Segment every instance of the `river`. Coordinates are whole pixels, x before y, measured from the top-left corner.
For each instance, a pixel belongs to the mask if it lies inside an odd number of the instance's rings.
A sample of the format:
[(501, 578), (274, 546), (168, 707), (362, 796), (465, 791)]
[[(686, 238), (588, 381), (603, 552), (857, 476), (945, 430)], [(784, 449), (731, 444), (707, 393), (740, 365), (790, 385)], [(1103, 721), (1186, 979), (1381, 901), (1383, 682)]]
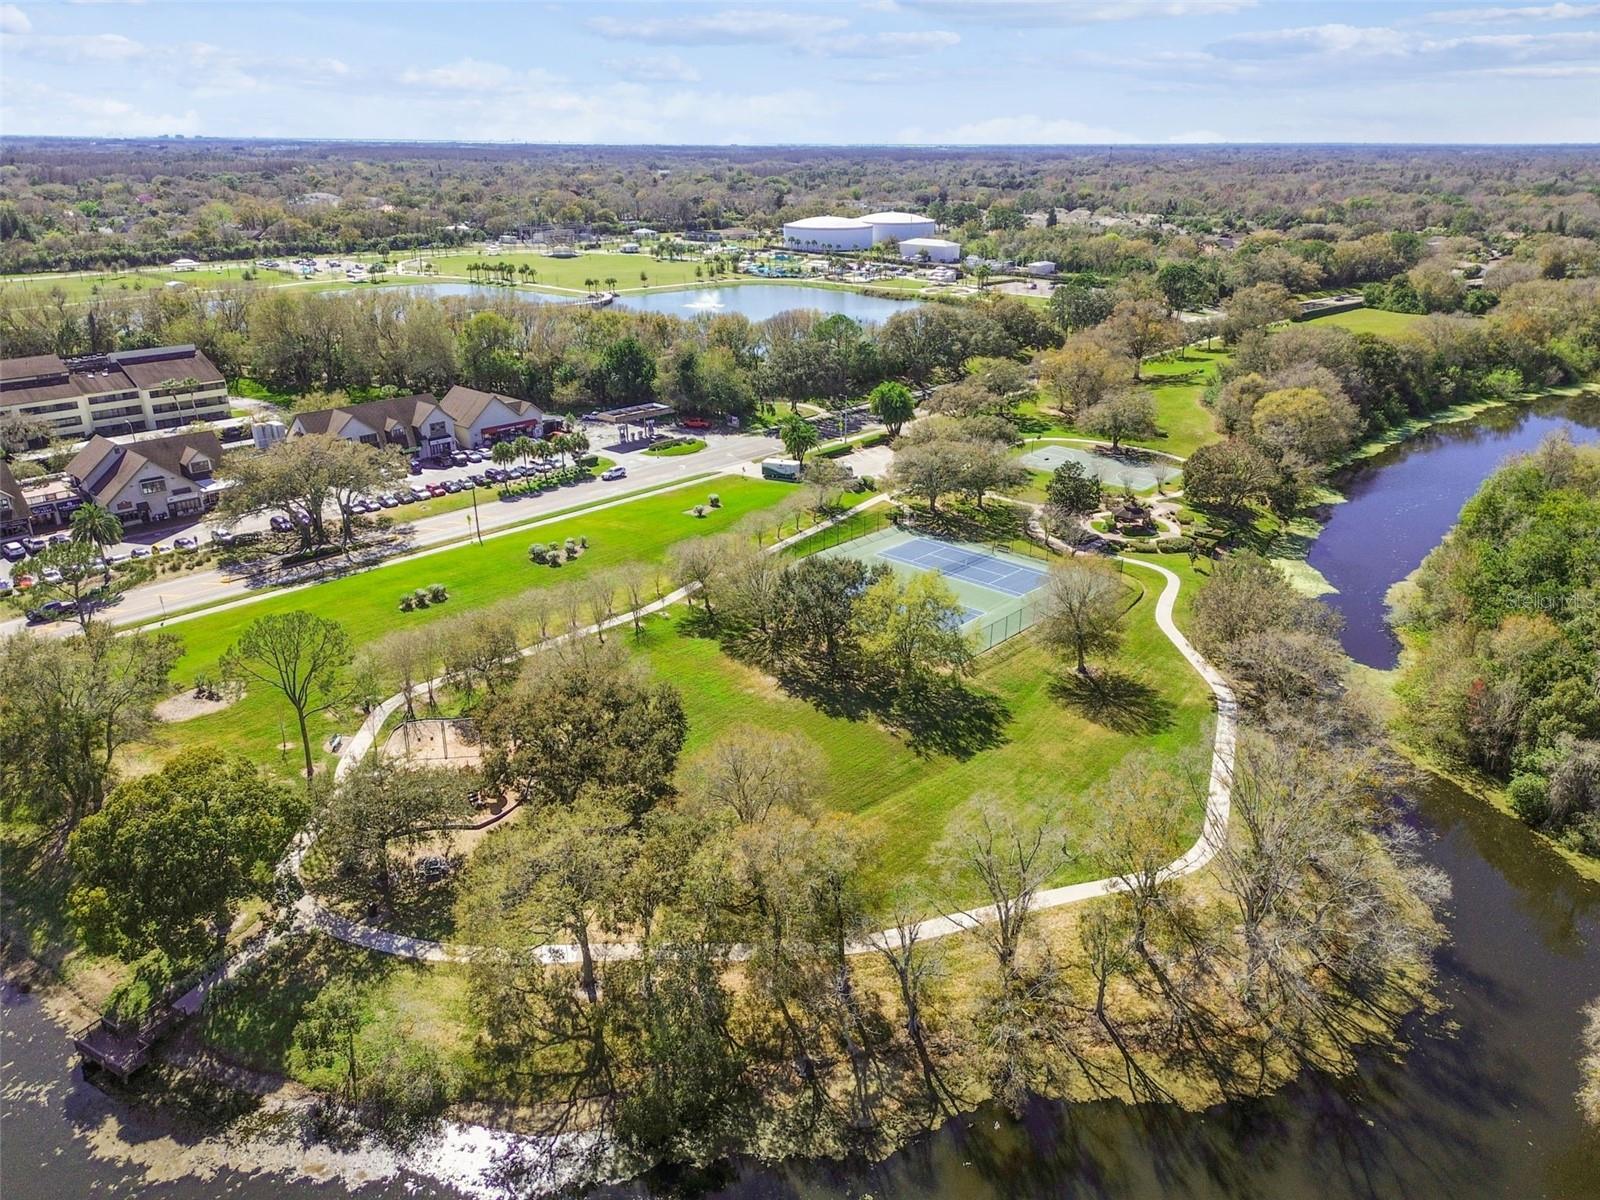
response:
[(1345, 617), (1341, 639), (1345, 652), (1358, 662), (1384, 670), (1395, 666), (1400, 645), (1389, 625), (1385, 596), (1391, 586), (1412, 572), (1453, 526), (1462, 506), (1486, 477), (1511, 455), (1531, 450), (1551, 432), (1566, 430), (1575, 441), (1594, 440), (1600, 427), (1600, 395), (1591, 392), (1572, 397), (1546, 397), (1528, 404), (1496, 408), (1472, 420), (1436, 426), (1345, 471), (1331, 482), (1347, 499), (1329, 510), (1324, 528), (1312, 544), (1308, 560), (1338, 591), (1323, 598)]
[[(986, 1109), (869, 1168), (799, 1162), (776, 1169), (735, 1162), (706, 1177), (611, 1189), (615, 1196), (707, 1194), (734, 1200), (860, 1197), (977, 1200), (1067, 1196), (1249, 1200), (1381, 1200), (1405, 1198), (1586, 1200), (1600, 1196), (1600, 1136), (1582, 1125), (1574, 1102), (1582, 1006), (1600, 993), (1600, 886), (1580, 880), (1521, 825), (1440, 780), (1426, 779), (1409, 790), (1409, 813), (1423, 835), (1423, 856), (1450, 877), (1454, 896), (1444, 917), (1451, 938), (1437, 959), (1439, 1010), (1407, 1019), (1408, 1053), (1366, 1053), (1351, 1077), (1304, 1072), (1292, 1085), (1265, 1099), (1192, 1113), (1157, 1105), (1038, 1103), (1020, 1123)], [(313, 1148), (304, 1166), (297, 1147), (240, 1146), (108, 1100), (71, 1073), (64, 1039), (33, 997), (6, 994), (3, 1095), (4, 1196), (16, 1200), (120, 1192), (182, 1200), (322, 1196), (358, 1186), (360, 1196), (454, 1196), (440, 1177), (460, 1176), (461, 1146), (450, 1171), (438, 1169), (450, 1154), (422, 1155), (423, 1175), (382, 1157)], [(1476, 446), (1481, 451), (1436, 480), (1461, 502), (1518, 442), (1539, 422), (1574, 419), (1544, 404), (1428, 435), (1424, 442), (1359, 469), (1363, 496), (1386, 494), (1385, 473), (1426, 453)], [(1341, 595), (1381, 593), (1433, 544), (1455, 516), (1452, 507), (1429, 542), (1392, 557), (1384, 541), (1418, 519), (1396, 522), (1385, 508), (1353, 501), (1334, 512), (1368, 513), (1364, 530), (1346, 519), (1343, 533), (1374, 550), (1354, 572), (1344, 568)]]

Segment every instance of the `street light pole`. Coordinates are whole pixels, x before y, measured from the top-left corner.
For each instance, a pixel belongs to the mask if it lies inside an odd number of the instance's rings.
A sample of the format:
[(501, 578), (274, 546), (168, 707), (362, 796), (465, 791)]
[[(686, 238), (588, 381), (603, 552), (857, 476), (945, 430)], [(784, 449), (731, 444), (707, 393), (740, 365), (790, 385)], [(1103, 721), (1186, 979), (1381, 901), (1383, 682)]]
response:
[(473, 512), (473, 520), (477, 535), (477, 539), (480, 546), (483, 544), (483, 540), (481, 528), (481, 521), (479, 517), (476, 495), (478, 489), (476, 484), (469, 483), (471, 493)]

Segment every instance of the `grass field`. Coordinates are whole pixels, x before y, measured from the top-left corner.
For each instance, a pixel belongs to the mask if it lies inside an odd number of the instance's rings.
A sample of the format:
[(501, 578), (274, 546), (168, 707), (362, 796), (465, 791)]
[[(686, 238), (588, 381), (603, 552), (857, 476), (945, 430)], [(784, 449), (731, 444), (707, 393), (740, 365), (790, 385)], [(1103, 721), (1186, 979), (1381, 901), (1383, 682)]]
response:
[[(1185, 458), (1198, 447), (1218, 439), (1210, 412), (1201, 401), (1206, 387), (1215, 376), (1218, 365), (1229, 357), (1225, 351), (1208, 351), (1191, 347), (1180, 354), (1144, 363), (1142, 372), (1146, 387), (1154, 401), (1160, 435), (1150, 439), (1128, 438), (1126, 444), (1160, 450)], [(1024, 433), (1033, 436), (1069, 436), (1091, 438), (1095, 436), (1066, 423), (1037, 397), (1019, 406), (1025, 420)]]
[(698, 260), (658, 261), (648, 253), (626, 254), (597, 251), (581, 253), (577, 258), (560, 258), (525, 250), (512, 251), (427, 253), (423, 258), (436, 269), (436, 277), (468, 279), (468, 265), (505, 263), (531, 266), (538, 274), (529, 281), (532, 285), (585, 290), (585, 280), (599, 279), (603, 288), (607, 278), (616, 278), (616, 290), (636, 290), (647, 284), (639, 278), (643, 272), (649, 286), (700, 282), (695, 273), (697, 268), (705, 275), (705, 265)]
[[(214, 612), (171, 627), (185, 642), (185, 653), (173, 673), (179, 688), (188, 688), (198, 673), (214, 673), (221, 655), (248, 622), (272, 613), (306, 610), (339, 620), (359, 648), (396, 628), (418, 626), (513, 597), (532, 588), (549, 587), (628, 562), (660, 562), (671, 543), (724, 530), (749, 513), (770, 507), (794, 491), (788, 485), (733, 477), (716, 483), (723, 504), (699, 519), (684, 511), (705, 498), (701, 485), (653, 494), (629, 503), (530, 531), (527, 537), (509, 536), (472, 544), (262, 600), (245, 609)], [(279, 743), (294, 739), (292, 711), (273, 693), (260, 688), (221, 713), (161, 727), (147, 758), (158, 762), (191, 745), (210, 745), (241, 751), (266, 766), (293, 774), (295, 745), (283, 750)], [(559, 570), (531, 565), (525, 552), (532, 541), (553, 542), (580, 535), (589, 538), (589, 551)], [(435, 582), (448, 586), (449, 602), (404, 615), (397, 610), (401, 594)], [(353, 714), (333, 713), (316, 718), (312, 734), (320, 742), (337, 729), (350, 730)]]
[(1317, 326), (1337, 326), (1354, 333), (1371, 333), (1387, 337), (1406, 333), (1425, 320), (1425, 316), (1365, 308), (1315, 318), (1305, 323)]

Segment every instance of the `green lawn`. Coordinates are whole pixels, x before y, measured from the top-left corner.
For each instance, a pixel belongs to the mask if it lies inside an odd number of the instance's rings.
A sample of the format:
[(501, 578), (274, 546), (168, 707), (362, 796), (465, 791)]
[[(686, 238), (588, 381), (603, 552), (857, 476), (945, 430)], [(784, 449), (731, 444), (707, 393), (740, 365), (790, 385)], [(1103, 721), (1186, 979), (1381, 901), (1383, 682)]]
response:
[[(216, 612), (171, 627), (187, 648), (173, 675), (180, 688), (188, 687), (198, 673), (214, 673), (220, 656), (247, 623), (265, 615), (304, 609), (337, 619), (346, 626), (358, 648), (397, 628), (421, 625), (513, 597), (529, 589), (552, 586), (631, 561), (660, 562), (673, 542), (726, 529), (748, 513), (771, 507), (793, 491), (790, 485), (733, 477), (718, 482), (721, 507), (698, 519), (685, 512), (708, 495), (700, 485), (652, 494), (629, 503), (530, 531), (526, 537), (509, 536), (467, 545), (265, 599), (242, 609)], [(292, 711), (272, 693), (260, 688), (221, 713), (161, 727), (150, 757), (158, 761), (188, 746), (206, 744), (242, 751), (265, 765), (293, 774), (295, 746), (280, 748), (280, 742), (294, 740)], [(588, 538), (590, 551), (560, 569), (532, 566), (525, 552), (532, 541), (552, 542), (582, 535)], [(437, 581), (450, 591), (449, 602), (407, 615), (397, 611), (401, 594)], [(348, 733), (359, 718), (355, 713), (337, 713), (317, 718), (313, 732), (319, 741), (338, 729)]]
[[(1215, 377), (1217, 366), (1228, 358), (1227, 352), (1191, 348), (1167, 358), (1146, 362), (1141, 373), (1155, 405), (1159, 435), (1148, 439), (1128, 439), (1128, 445), (1160, 450), (1185, 458), (1200, 446), (1219, 439), (1210, 412), (1201, 401), (1207, 384)], [(1026, 434), (1034, 436), (1068, 436), (1090, 438), (1094, 436), (1065, 422), (1039, 396), (1020, 405)]]
[[(647, 285), (639, 279), (642, 271), (647, 277), (648, 286), (702, 282), (707, 270), (700, 260), (659, 261), (647, 252), (626, 254), (597, 251), (585, 252), (574, 258), (558, 258), (527, 250), (473, 252), (424, 253), (424, 259), (435, 267), (437, 276), (468, 279), (468, 265), (508, 263), (514, 266), (528, 265), (538, 273), (530, 281), (533, 285), (585, 290), (585, 280), (598, 279), (603, 287), (607, 278), (616, 278), (616, 290), (635, 290)], [(703, 272), (700, 279), (695, 274), (697, 267)], [(522, 284), (524, 280), (519, 276), (515, 282)]]
[(1421, 315), (1400, 313), (1368, 308), (1362, 308), (1315, 318), (1306, 323), (1321, 326), (1337, 326), (1348, 330), (1353, 333), (1371, 333), (1387, 337), (1403, 334), (1413, 329), (1426, 318)]
[(643, 451), (647, 455), (657, 457), (674, 457), (694, 454), (706, 448), (704, 440), (697, 438), (692, 438), (686, 441), (653, 447)]
[[(1136, 569), (1127, 575), (1144, 593), (1128, 617), (1128, 641), (1112, 666), (1103, 695), (1086, 688), (1032, 637), (1019, 637), (982, 656), (972, 686), (997, 698), (1007, 713), (1000, 744), (964, 756), (911, 747), (906, 736), (874, 720), (830, 716), (807, 701), (788, 694), (763, 672), (732, 659), (710, 638), (682, 635), (682, 615), (651, 624), (641, 647), (657, 673), (681, 690), (689, 719), (686, 763), (728, 729), (742, 724), (800, 733), (819, 746), (827, 761), (826, 804), (854, 815), (873, 844), (871, 881), (884, 886), (927, 877), (931, 852), (953, 819), (979, 806), (999, 811), (1028, 805), (1058, 814), (1068, 829), (1081, 828), (1088, 817), (1087, 792), (1129, 754), (1142, 749), (1167, 758), (1202, 745), (1211, 709), (1208, 689), (1156, 627), (1152, 614), (1160, 580)], [(1063, 883), (1097, 877), (1097, 864), (1080, 859), (1054, 882)], [(1197, 804), (1189, 840), (1198, 832), (1201, 810)]]

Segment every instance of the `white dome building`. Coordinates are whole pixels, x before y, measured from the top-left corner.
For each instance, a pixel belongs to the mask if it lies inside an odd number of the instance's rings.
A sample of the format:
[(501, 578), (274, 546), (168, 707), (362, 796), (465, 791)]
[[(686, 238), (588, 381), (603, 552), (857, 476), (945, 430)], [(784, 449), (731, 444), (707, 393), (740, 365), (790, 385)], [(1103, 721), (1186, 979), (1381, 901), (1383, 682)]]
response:
[(816, 216), (785, 223), (783, 227), (783, 240), (786, 247), (796, 249), (829, 252), (866, 250), (875, 242), (874, 227), (864, 220), (846, 217)]
[(860, 219), (872, 227), (872, 240), (874, 244), (892, 240), (900, 242), (916, 238), (933, 238), (937, 231), (936, 223), (930, 218), (905, 212), (887, 211), (868, 214)]

